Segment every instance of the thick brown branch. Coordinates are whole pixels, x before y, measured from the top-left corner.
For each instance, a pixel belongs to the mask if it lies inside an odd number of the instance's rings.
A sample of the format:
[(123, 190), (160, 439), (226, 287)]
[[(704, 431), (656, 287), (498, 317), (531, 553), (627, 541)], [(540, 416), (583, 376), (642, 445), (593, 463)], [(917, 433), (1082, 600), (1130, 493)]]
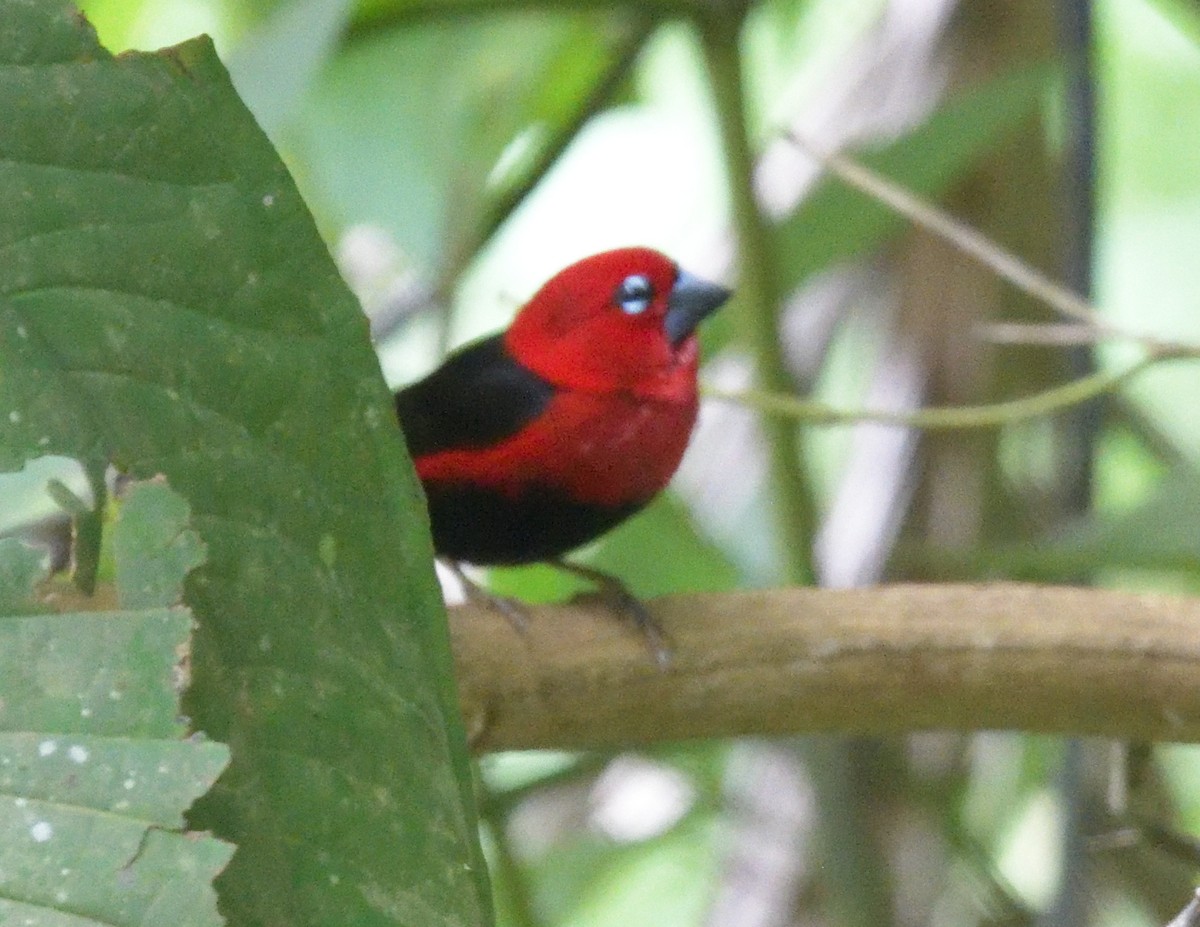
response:
[(450, 611), (464, 711), (477, 750), (592, 747), (649, 743), (700, 737), (828, 731), (882, 733), (937, 728), (970, 729), (1006, 728), (1155, 740), (1200, 740), (1200, 599), (1015, 584), (986, 585), (906, 585), (847, 591), (796, 589), (666, 598), (650, 605), (677, 647), (674, 662), (660, 672), (635, 634), (589, 603), (530, 608), (529, 633), (520, 637), (502, 617), (468, 605)]

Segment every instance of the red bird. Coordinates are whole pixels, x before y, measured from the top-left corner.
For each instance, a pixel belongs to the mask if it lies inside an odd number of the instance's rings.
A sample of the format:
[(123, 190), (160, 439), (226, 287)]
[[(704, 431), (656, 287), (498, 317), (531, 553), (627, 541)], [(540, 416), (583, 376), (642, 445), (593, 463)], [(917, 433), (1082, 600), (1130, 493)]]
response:
[(590, 579), (621, 597), (621, 606), (660, 644), (647, 614), (613, 577), (558, 560), (563, 554), (596, 538), (642, 508), (670, 482), (686, 447), (698, 412), (696, 326), (730, 296), (727, 289), (691, 276), (662, 254), (643, 247), (604, 252), (573, 264), (549, 280), (520, 311), (507, 331), (477, 341), (453, 354), (434, 373), (395, 394), (397, 413), (427, 497), (435, 552), (446, 561), (507, 566), (547, 560)]

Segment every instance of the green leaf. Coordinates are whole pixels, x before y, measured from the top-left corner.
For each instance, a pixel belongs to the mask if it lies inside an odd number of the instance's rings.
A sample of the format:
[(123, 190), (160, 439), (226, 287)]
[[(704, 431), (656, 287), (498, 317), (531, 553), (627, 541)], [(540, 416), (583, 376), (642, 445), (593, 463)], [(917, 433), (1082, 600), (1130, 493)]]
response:
[(716, 546), (699, 534), (684, 504), (672, 494), (664, 494), (654, 501), (647, 509), (606, 536), (588, 562), (622, 578), (633, 592), (644, 598), (687, 592), (724, 591), (738, 587), (738, 571)]
[[(489, 891), (478, 845), (468, 760), (422, 502), (360, 311), (336, 271), (290, 178), (231, 86), (207, 39), (157, 53), (110, 57), (67, 5), (42, 0), (0, 0), (0, 240), (7, 264), (0, 282), (0, 470), (41, 454), (71, 455), (93, 473), (109, 462), (142, 480), (161, 474), (188, 502), (209, 559), (186, 580), (185, 599), (198, 618), (186, 708), (197, 728), (232, 747), (231, 766), (189, 820), (240, 846), (218, 883), (223, 912), (235, 924), (487, 924)], [(72, 633), (64, 627), (44, 638), (45, 646)], [(87, 659), (64, 639), (70, 661)]]
[(1200, 519), (1200, 472), (1190, 465), (1180, 465), (1166, 476), (1142, 501), (1118, 511), (1097, 511), (1041, 543), (1016, 543), (988, 548), (949, 561), (951, 568), (970, 576), (1003, 575), (1041, 581), (1075, 582), (1080, 575), (1094, 574), (1099, 570), (1128, 570), (1178, 573), (1171, 584), (1190, 590), (1200, 572), (1200, 541), (1195, 528)]
[[(183, 809), (200, 793), (207, 789), (225, 764), (226, 752), (222, 745), (173, 740), (153, 740), (140, 731), (106, 736), (84, 733), (57, 735), (0, 730), (0, 919), (3, 924), (48, 923), (127, 925), (158, 923), (220, 925), (211, 881), (228, 860), (233, 848), (219, 840), (179, 831)], [(69, 615), (80, 638), (96, 639), (106, 617), (97, 613), (87, 620), (82, 615)], [(0, 638), (6, 647), (22, 636), (7, 618)], [(180, 641), (187, 638), (186, 617), (178, 629)]]
[(1169, 474), (1144, 502), (1129, 511), (1116, 514), (1099, 514), (1037, 551), (1040, 556), (1029, 555), (1031, 560), (1044, 559), (1047, 563), (1060, 566), (1107, 566), (1173, 570), (1200, 570), (1200, 533), (1196, 530), (1200, 521), (1200, 472), (1190, 466), (1181, 466)]
[[(166, 594), (156, 598), (135, 590), (142, 603), (121, 611), (62, 614), (0, 614), (0, 923), (143, 925), (169, 916), (172, 924), (220, 925), (212, 882), (234, 850), (223, 841), (182, 831), (184, 810), (213, 783), (228, 761), (226, 746), (190, 738), (178, 704), (193, 624), (186, 608), (169, 607), (194, 561), (182, 562), (175, 549), (177, 538), (186, 536), (187, 504), (163, 485), (133, 489), (130, 508), (115, 530), (118, 571), (128, 571), (130, 551), (139, 558), (138, 575)], [(176, 518), (164, 526), (159, 509), (142, 504), (149, 494), (160, 500), (171, 497)], [(130, 545), (128, 536), (158, 537), (162, 543)]]
[(160, 481), (141, 484), (128, 493), (121, 507), (114, 539), (114, 552), (118, 593), (124, 605), (134, 608), (154, 603), (168, 604), (180, 601), (184, 575), (204, 561), (204, 544), (188, 526), (190, 511), (186, 501)]
[(178, 723), (177, 694), (161, 682), (170, 680), (180, 659), (174, 650), (186, 640), (190, 622), (186, 612), (157, 609), (144, 612), (96, 612), (4, 618), (0, 625), (5, 643), (0, 658), (0, 678), (5, 698), (0, 724), (9, 729), (68, 732), (88, 731), (114, 737), (120, 734), (164, 737), (182, 734), (186, 730)]
[(24, 543), (16, 538), (0, 538), (0, 613), (13, 611), (31, 602), (35, 585), (47, 576), (50, 567), (45, 551)]

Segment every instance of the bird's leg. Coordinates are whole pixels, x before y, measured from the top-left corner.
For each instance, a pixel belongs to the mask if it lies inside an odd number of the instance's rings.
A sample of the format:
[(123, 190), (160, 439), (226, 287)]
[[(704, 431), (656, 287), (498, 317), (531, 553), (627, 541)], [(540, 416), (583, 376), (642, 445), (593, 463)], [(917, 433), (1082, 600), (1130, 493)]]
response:
[(665, 633), (640, 600), (634, 596), (619, 578), (600, 570), (560, 559), (554, 559), (546, 562), (564, 571), (580, 577), (594, 584), (598, 593), (613, 612), (632, 621), (636, 628), (641, 632), (654, 659), (660, 668), (666, 668), (670, 663), (672, 652), (670, 643)]
[(528, 616), (522, 604), (510, 598), (494, 594), (477, 583), (466, 574), (458, 561), (445, 558), (438, 559), (450, 571), (461, 584), (468, 599), (478, 606), (500, 612), (519, 634), (524, 634), (528, 627)]

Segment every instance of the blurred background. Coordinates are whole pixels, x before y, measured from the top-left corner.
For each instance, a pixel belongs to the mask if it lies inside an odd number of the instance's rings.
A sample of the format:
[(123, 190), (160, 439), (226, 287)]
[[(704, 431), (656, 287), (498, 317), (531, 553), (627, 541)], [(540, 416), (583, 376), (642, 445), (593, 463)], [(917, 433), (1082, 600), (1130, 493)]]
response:
[[(614, 245), (657, 246), (695, 273), (734, 285), (738, 295), (703, 332), (704, 382), (723, 391), (749, 387), (819, 398), (844, 408), (898, 409), (997, 402), (1129, 363), (1137, 344), (998, 344), (984, 335), (991, 321), (1057, 322), (1055, 314), (865, 196), (828, 180), (791, 137), (850, 152), (1096, 302), (1111, 322), (1153, 336), (1200, 342), (1200, 8), (1191, 0), (811, 0), (510, 3), (457, 0), (95, 0), (81, 4), (109, 49), (151, 49), (209, 32), (245, 100), (282, 153), (372, 325), (386, 377), (397, 386), (428, 372), (451, 347), (502, 326), (542, 281), (573, 260)], [(1070, 741), (1008, 733), (928, 733), (884, 740), (842, 736), (677, 744), (626, 754), (509, 753), (481, 759), (480, 790), (500, 920), (507, 927), (1006, 925), (1162, 925), (1188, 901), (1200, 859), (1187, 834), (1200, 831), (1200, 755), (1195, 748)], [(923, 432), (895, 426), (801, 427), (728, 402), (706, 401), (694, 444), (669, 496), (582, 555), (619, 574), (641, 595), (815, 582), (842, 587), (887, 581), (1015, 578), (1191, 593), (1200, 591), (1200, 368), (1185, 362), (1147, 373), (1118, 395), (1002, 428)], [(494, 588), (533, 600), (569, 595), (563, 576), (537, 567), (489, 574)], [(46, 475), (28, 469), (0, 512), (0, 532), (36, 518)]]

